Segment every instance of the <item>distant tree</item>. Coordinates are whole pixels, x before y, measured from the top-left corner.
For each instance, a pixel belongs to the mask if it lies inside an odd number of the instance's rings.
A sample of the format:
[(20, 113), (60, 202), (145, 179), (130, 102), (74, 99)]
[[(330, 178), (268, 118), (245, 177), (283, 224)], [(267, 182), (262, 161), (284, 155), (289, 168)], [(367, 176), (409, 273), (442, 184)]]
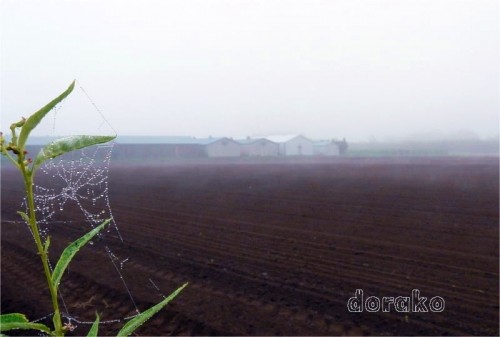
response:
[(338, 146), (339, 150), (339, 154), (342, 156), (346, 154), (348, 147), (348, 143), (347, 143), (345, 138), (341, 139), (343, 140), (337, 141), (339, 140), (334, 140), (333, 143), (334, 143)]

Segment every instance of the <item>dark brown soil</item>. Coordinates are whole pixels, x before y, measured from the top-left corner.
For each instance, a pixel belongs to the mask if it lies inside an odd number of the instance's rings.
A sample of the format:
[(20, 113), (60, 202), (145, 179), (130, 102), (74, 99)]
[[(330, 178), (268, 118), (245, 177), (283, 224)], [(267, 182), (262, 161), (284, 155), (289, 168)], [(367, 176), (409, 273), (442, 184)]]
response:
[[(120, 277), (124, 278), (138, 309), (144, 310), (188, 280), (189, 285), (174, 301), (136, 332), (143, 335), (499, 335), (499, 189), (498, 158), (423, 158), (419, 159), (338, 160), (315, 163), (254, 163), (222, 162), (139, 167), (111, 166), (109, 193), (114, 217), (125, 242), (119, 241), (114, 230), (81, 251), (63, 278), (61, 288), (66, 310), (81, 322), (93, 321), (97, 310), (103, 321), (134, 315), (135, 308)], [(45, 282), (31, 236), (25, 225), (17, 222), (22, 200), (22, 185), (15, 171), (3, 167), (2, 172), (1, 313), (24, 312), (33, 320), (51, 313)], [(390, 312), (348, 312), (347, 303), (357, 289), (364, 290), (364, 298), (410, 296), (413, 289), (419, 289), (424, 297), (442, 296), (446, 306), (442, 312), (398, 312), (392, 307)], [(54, 262), (64, 246), (90, 229), (84, 223), (51, 224), (52, 258)], [(102, 324), (100, 334), (112, 335), (124, 321)], [(80, 211), (68, 204), (64, 216), (81, 219)], [(91, 325), (80, 323), (73, 334), (85, 336)], [(108, 246), (116, 257), (116, 269), (104, 248)]]

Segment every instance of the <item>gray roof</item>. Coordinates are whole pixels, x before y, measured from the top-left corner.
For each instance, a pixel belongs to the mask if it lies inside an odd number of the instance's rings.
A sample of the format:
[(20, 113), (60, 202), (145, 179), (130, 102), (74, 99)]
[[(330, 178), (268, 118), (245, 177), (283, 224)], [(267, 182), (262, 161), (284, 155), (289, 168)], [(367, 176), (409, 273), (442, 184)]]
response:
[(214, 143), (222, 139), (231, 140), (225, 137), (220, 137), (198, 138), (186, 136), (117, 136), (117, 143), (128, 144), (159, 144), (182, 145), (206, 145)]
[(207, 138), (193, 139), (193, 144), (208, 145), (216, 142), (223, 139), (229, 139), (225, 137), (209, 137), (211, 138)]
[(187, 144), (192, 143), (195, 138), (187, 136), (126, 136), (122, 136), (118, 135), (116, 139), (116, 143), (127, 144)]
[(310, 140), (309, 139), (300, 134), (291, 134), (289, 135), (277, 135), (265, 137), (267, 139), (277, 143), (285, 143), (295, 138), (300, 137), (304, 138), (308, 140)]
[(245, 145), (252, 144), (261, 141), (265, 141), (273, 143), (276, 143), (266, 138), (247, 138), (245, 139), (237, 139), (236, 142), (241, 143), (239, 144)]

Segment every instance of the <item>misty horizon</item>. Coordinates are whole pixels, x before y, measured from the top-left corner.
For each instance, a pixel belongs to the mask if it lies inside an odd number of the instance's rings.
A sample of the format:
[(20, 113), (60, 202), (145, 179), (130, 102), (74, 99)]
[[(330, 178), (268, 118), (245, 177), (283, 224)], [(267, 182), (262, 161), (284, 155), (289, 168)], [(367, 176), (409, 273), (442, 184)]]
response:
[(301, 134), (313, 139), (346, 139), (354, 142), (454, 139), (499, 139), (499, 46), (498, 1), (435, 1), (287, 1), (217, 1), (73, 2), (2, 2), (1, 21), (1, 111), (2, 129), (5, 133), (11, 123), (28, 116), (58, 95), (76, 78), (77, 84), (74, 91), (36, 131), (36, 135), (61, 135), (99, 133), (125, 135), (187, 135), (200, 138), (212, 135), (238, 138), (259, 137), (280, 134)]
[[(416, 133), (405, 137), (395, 138), (379, 138), (372, 136), (366, 139), (359, 140), (355, 139), (349, 139), (345, 137), (325, 137), (321, 138), (311, 137), (306, 134), (297, 133), (297, 134), (277, 134), (244, 136), (237, 136), (225, 134), (210, 134), (205, 136), (181, 135), (173, 135), (121, 134), (116, 134), (116, 142), (123, 142), (132, 143), (136, 141), (139, 143), (145, 142), (150, 143), (162, 143), (166, 141), (189, 139), (197, 140), (208, 139), (216, 139), (227, 138), (237, 140), (254, 140), (270, 138), (271, 137), (296, 136), (300, 135), (312, 141), (318, 142), (323, 141), (340, 141), (344, 140), (350, 143), (400, 143), (413, 142), (417, 143), (448, 142), (499, 142), (499, 135), (481, 138), (477, 134), (464, 130), (458, 132), (445, 134), (437, 132), (431, 133)], [(35, 134), (31, 136), (31, 143), (38, 145), (44, 144), (60, 137), (66, 137), (71, 135), (56, 134), (48, 135), (37, 135)]]

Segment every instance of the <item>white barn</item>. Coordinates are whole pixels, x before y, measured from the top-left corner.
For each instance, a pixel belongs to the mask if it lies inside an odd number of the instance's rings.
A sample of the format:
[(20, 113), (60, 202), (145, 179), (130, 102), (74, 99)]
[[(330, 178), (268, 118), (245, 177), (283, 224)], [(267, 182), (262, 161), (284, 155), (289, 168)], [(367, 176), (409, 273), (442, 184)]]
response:
[(241, 149), (241, 155), (244, 156), (260, 157), (269, 156), (278, 156), (279, 152), (279, 144), (264, 138), (252, 139), (253, 138), (248, 138), (243, 140), (238, 140), (238, 143), (240, 143)]
[(313, 141), (301, 135), (287, 135), (283, 136), (271, 136), (266, 138), (271, 141), (279, 144), (279, 155), (288, 156), (306, 156), (314, 154), (313, 145)]
[(206, 155), (209, 157), (240, 157), (241, 153), (241, 149), (239, 143), (231, 139), (226, 137), (220, 138), (196, 139), (196, 143), (203, 145), (205, 147)]

